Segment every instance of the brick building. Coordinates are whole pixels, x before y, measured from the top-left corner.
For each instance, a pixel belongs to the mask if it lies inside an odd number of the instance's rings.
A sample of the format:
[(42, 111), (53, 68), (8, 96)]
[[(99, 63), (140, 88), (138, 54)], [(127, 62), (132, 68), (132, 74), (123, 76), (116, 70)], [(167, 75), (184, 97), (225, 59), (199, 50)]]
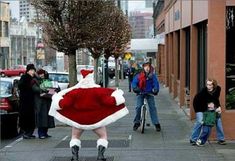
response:
[(174, 99), (178, 101), (181, 108), (182, 107), (186, 106), (189, 99), (189, 105), (190, 117), (193, 119), (195, 115), (192, 104), (192, 101), (196, 93), (205, 86), (205, 80), (208, 78), (215, 78), (222, 88), (220, 99), (223, 112), (223, 117), (222, 117), (226, 139), (235, 139), (235, 124), (232, 123), (235, 122), (235, 70), (235, 47), (233, 43), (235, 40), (235, 0), (206, 0), (202, 1), (194, 0), (159, 0), (156, 4), (154, 14), (156, 29), (156, 33), (165, 33), (165, 40), (164, 49), (158, 51), (158, 62), (159, 60), (158, 70), (161, 74), (161, 80), (165, 85), (169, 87), (169, 91)]

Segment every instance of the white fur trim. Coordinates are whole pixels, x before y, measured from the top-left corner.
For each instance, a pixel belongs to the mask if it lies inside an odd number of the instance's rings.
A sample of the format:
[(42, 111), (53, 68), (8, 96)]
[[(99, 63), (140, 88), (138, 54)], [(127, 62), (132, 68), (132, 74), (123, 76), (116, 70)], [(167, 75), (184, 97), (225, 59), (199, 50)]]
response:
[(70, 148), (76, 145), (77, 146), (80, 148), (81, 148), (81, 141), (78, 139), (71, 139), (70, 144)]
[(64, 98), (59, 94), (57, 93), (52, 96), (52, 101), (50, 109), (60, 110), (61, 109), (59, 105), (59, 101)]
[(116, 104), (117, 106), (122, 104), (125, 103), (125, 98), (123, 96), (123, 91), (119, 89), (115, 90), (111, 95), (112, 96), (115, 98)]
[(105, 139), (98, 139), (97, 142), (97, 149), (100, 145), (103, 146), (107, 149), (108, 147), (108, 141)]
[(79, 84), (79, 88), (89, 88), (100, 87), (100, 85), (96, 84), (94, 80), (94, 75), (95, 74), (91, 73), (89, 74), (84, 78), (80, 80), (78, 84)]
[(83, 125), (73, 121), (68, 118), (67, 118), (62, 115), (57, 111), (55, 110), (50, 110), (48, 114), (52, 116), (61, 122), (71, 126), (79, 129), (90, 130), (96, 129), (100, 127), (105, 126), (109, 124), (114, 122), (123, 117), (129, 113), (128, 109), (125, 107), (120, 110), (107, 117), (100, 121), (94, 124), (90, 125)]
[(121, 95), (117, 95), (115, 96), (114, 96), (116, 103), (117, 107), (118, 106), (122, 104), (125, 103), (125, 98)]

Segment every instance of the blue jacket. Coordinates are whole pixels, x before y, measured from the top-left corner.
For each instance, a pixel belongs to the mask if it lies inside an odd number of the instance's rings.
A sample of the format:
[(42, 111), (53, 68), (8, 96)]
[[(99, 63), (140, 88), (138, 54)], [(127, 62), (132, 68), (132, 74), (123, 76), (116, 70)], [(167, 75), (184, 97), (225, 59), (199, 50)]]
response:
[(139, 77), (140, 73), (138, 74), (134, 77), (134, 78), (132, 82), (132, 86), (133, 90), (136, 89), (137, 89), (141, 92), (140, 93), (146, 94), (147, 93), (152, 93), (153, 89), (157, 90), (158, 92), (160, 88), (159, 86), (159, 83), (156, 75), (152, 73), (151, 72), (146, 80), (146, 87), (142, 90), (140, 90), (139, 85)]

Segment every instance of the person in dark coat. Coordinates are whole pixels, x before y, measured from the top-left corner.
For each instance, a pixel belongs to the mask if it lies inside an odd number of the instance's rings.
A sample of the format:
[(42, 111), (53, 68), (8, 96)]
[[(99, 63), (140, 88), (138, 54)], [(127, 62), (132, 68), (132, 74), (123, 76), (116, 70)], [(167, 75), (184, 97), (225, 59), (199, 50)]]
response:
[(129, 92), (131, 92), (131, 83), (132, 83), (135, 71), (135, 69), (131, 63), (130, 66), (127, 71), (128, 78), (129, 86)]
[(192, 131), (192, 136), (191, 134), (190, 142), (192, 145), (196, 145), (196, 141), (198, 138), (200, 134), (202, 128), (203, 112), (204, 112), (208, 109), (207, 108), (208, 103), (212, 103), (215, 105), (216, 111), (219, 114), (216, 120), (216, 130), (218, 142), (218, 144), (224, 145), (225, 143), (226, 145), (224, 135), (221, 118), (221, 110), (219, 98), (221, 90), (221, 87), (218, 85), (216, 80), (212, 79), (207, 79), (206, 83), (206, 87), (202, 89), (199, 93), (196, 94), (194, 98), (193, 103), (194, 110), (196, 114), (196, 121)]
[(18, 86), (20, 91), (20, 100), (19, 119), (19, 125), (23, 134), (23, 138), (26, 139), (31, 139), (36, 137), (33, 134), (35, 127), (35, 120), (34, 101), (34, 93), (32, 89), (32, 81), (35, 74), (36, 70), (35, 66), (32, 64), (28, 64), (26, 68), (26, 72), (25, 74), (21, 76)]
[[(54, 119), (53, 117), (48, 115), (49, 110), (51, 105), (51, 97), (53, 96), (48, 93), (48, 89), (43, 88), (42, 86), (43, 82), (47, 80), (46, 75), (47, 72), (45, 70), (41, 69), (37, 71), (37, 73), (38, 77), (35, 77), (33, 81), (33, 86), (32, 86), (34, 94), (35, 108), (36, 121), (36, 125), (38, 129), (38, 135), (39, 139), (44, 139), (52, 136), (48, 135), (48, 128), (54, 128), (55, 126)], [(49, 81), (48, 81), (49, 83), (51, 82)]]

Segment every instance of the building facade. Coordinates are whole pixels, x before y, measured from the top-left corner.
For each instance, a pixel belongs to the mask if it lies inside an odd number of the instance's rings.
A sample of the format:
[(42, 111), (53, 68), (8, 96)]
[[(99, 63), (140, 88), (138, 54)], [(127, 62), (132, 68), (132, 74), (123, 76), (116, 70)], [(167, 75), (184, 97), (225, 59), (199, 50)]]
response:
[(231, 123), (235, 121), (235, 70), (235, 47), (233, 43), (235, 39), (235, 0), (206, 0), (202, 1), (192, 0), (165, 0), (163, 10), (157, 15), (156, 22), (156, 26), (157, 32), (165, 32), (165, 39), (164, 50), (159, 51), (158, 56), (161, 62), (159, 65), (161, 69), (159, 69), (162, 75), (162, 82), (169, 87), (169, 91), (174, 99), (178, 101), (181, 107), (189, 105), (189, 113), (192, 120), (195, 116), (192, 104), (192, 101), (196, 93), (205, 86), (205, 82), (207, 78), (215, 78), (218, 82), (222, 89), (220, 97), (221, 105), (223, 113), (222, 117), (225, 134), (227, 139), (235, 139), (235, 124)]
[(0, 2), (0, 68), (5, 69), (5, 68), (9, 68), (11, 66), (10, 61), (10, 57), (11, 57), (10, 53), (10, 49), (9, 47), (10, 45), (9, 30), (10, 14), (9, 3), (4, 2)]
[(19, 8), (20, 20), (23, 17), (25, 17), (28, 22), (34, 22), (37, 16), (35, 8), (31, 5), (29, 0), (20, 0), (19, 3)]
[(35, 63), (36, 55), (36, 51), (37, 29), (34, 24), (29, 24), (26, 20), (18, 22), (12, 23), (11, 22), (10, 28), (11, 54), (12, 55), (11, 62), (12, 65), (26, 64), (31, 63)]
[(129, 22), (131, 26), (132, 30), (132, 37), (133, 39), (144, 38), (152, 38), (153, 36), (153, 23), (152, 12), (138, 11), (132, 11), (134, 12), (130, 12), (129, 18)]

